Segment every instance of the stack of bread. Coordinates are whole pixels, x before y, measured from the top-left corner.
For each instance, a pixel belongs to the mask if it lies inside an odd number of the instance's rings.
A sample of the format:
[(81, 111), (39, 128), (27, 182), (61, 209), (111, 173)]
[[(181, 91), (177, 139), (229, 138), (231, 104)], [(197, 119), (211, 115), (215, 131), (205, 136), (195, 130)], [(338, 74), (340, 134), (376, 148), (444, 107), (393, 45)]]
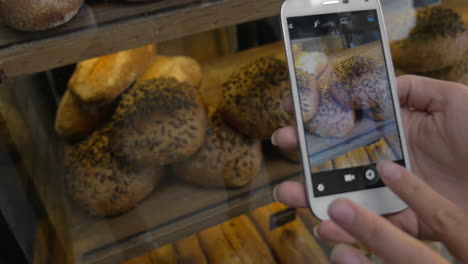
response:
[(70, 140), (65, 149), (67, 166), (66, 186), (71, 198), (92, 215), (107, 216), (118, 215), (132, 208), (146, 197), (158, 186), (167, 166), (174, 175), (189, 183), (205, 187), (216, 187), (235, 188), (246, 186), (262, 169), (262, 153), (259, 140), (247, 137), (225, 123), (218, 110), (211, 107), (206, 112), (206, 107), (197, 88), (201, 81), (201, 67), (195, 60), (187, 57), (167, 57), (155, 55), (156, 46), (151, 45), (145, 47), (121, 52), (80, 62), (70, 80), (57, 112), (55, 127), (58, 134)]
[(393, 59), (398, 69), (398, 74), (410, 73), (438, 79), (452, 81), (462, 83), (468, 86), (468, 37), (467, 22), (457, 13), (453, 10), (437, 6), (417, 10), (416, 14), (417, 18), (417, 22), (407, 39), (402, 40), (391, 43), (391, 47)]

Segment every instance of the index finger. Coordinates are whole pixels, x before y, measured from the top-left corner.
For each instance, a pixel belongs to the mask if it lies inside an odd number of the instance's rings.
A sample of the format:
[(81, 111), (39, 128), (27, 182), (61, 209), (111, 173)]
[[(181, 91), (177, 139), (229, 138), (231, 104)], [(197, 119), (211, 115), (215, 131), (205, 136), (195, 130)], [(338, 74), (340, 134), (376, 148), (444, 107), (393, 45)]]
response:
[(463, 262), (468, 262), (468, 254), (466, 254), (466, 244), (468, 244), (468, 232), (459, 231), (468, 228), (468, 214), (462, 209), (435, 191), (426, 183), (403, 167), (391, 162), (378, 164), (378, 170), (381, 177), (387, 186), (405, 202), (415, 213), (422, 222), (446, 245), (457, 258)]

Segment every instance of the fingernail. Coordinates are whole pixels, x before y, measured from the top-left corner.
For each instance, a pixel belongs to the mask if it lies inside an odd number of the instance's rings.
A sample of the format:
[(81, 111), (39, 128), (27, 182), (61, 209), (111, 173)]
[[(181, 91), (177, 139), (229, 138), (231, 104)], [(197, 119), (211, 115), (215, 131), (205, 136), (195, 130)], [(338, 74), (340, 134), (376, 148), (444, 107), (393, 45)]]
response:
[(317, 239), (321, 239), (321, 238), (318, 232), (318, 225), (316, 225), (314, 226), (312, 232), (313, 230), (313, 234)]
[(276, 130), (271, 137), (271, 141), (272, 145), (277, 146), (276, 141), (276, 136), (278, 132), (278, 130)]
[(349, 202), (348, 202), (344, 200), (339, 200), (337, 201), (332, 203), (330, 207), (329, 208), (329, 214), (332, 219), (336, 222), (342, 225), (347, 226), (351, 225), (353, 222), (355, 218), (356, 214), (354, 208), (350, 206)]
[(400, 166), (392, 162), (386, 161), (384, 162), (379, 162), (377, 165), (377, 169), (381, 178), (388, 181), (393, 181), (399, 179), (403, 174), (403, 168)]
[(274, 201), (279, 202), (277, 198), (277, 197), (276, 193), (279, 186), (278, 184), (277, 186), (275, 186), (272, 193), (273, 199)]
[(357, 264), (361, 263), (361, 258), (354, 253), (353, 251), (349, 250), (349, 246), (348, 246), (344, 244), (338, 244), (338, 245), (334, 247), (330, 255), (330, 259), (331, 263), (340, 263), (353, 264)]

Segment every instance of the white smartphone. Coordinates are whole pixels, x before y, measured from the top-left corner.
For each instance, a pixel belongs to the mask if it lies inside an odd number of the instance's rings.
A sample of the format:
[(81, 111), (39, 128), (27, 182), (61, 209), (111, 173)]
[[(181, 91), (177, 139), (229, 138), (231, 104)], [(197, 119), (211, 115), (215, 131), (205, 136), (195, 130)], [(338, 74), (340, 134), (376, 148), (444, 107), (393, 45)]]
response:
[[(401, 119), (397, 90), (381, 7), (378, 0), (288, 0), (282, 6), (281, 19), (296, 116), (301, 153), (308, 199), (312, 211), (318, 218), (325, 220), (329, 218), (327, 211), (330, 204), (338, 198), (347, 198), (379, 214), (386, 214), (404, 210), (406, 206), (380, 179), (375, 166), (381, 160), (392, 160), (408, 168), (410, 167)], [(310, 171), (318, 165), (344, 156), (350, 158), (342, 164), (332, 163), (332, 169)], [(351, 150), (358, 159), (352, 159)], [(378, 141), (379, 146), (372, 145)]]

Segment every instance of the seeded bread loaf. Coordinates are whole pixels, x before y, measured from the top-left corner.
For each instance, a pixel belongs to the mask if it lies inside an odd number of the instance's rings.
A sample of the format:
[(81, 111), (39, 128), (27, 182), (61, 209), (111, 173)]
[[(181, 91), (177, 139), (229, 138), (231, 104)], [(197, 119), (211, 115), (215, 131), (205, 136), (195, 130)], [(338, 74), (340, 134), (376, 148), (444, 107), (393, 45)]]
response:
[(296, 69), (300, 69), (314, 76), (314, 78), (318, 79), (328, 66), (328, 60), (327, 55), (321, 52), (307, 52), (303, 51), (295, 56), (295, 65)]
[(319, 86), (318, 81), (314, 78), (315, 76), (301, 69), (296, 69), (296, 80), (299, 93), (302, 115), (303, 122), (307, 122), (311, 120), (316, 113), (318, 108), (320, 95)]
[(162, 173), (161, 168), (157, 166), (147, 167), (131, 167), (127, 164), (123, 165), (118, 162), (109, 150), (108, 133), (111, 127), (95, 131), (91, 136), (79, 143), (66, 146), (66, 157), (67, 165), (66, 184), (67, 190), (71, 198), (90, 214), (100, 216), (112, 216), (121, 214), (131, 209), (151, 193), (157, 184)]
[(287, 69), (284, 61), (270, 57), (263, 57), (244, 66), (236, 73), (231, 76), (222, 86), (223, 98), (223, 102), (220, 110), (225, 120), (239, 131), (244, 134), (251, 137), (261, 139), (269, 139), (276, 129), (295, 123), (292, 116), (281, 109), (280, 105), (282, 100), (286, 97), (290, 95), (290, 88)]
[(325, 137), (343, 137), (349, 134), (349, 133), (353, 128), (356, 120), (355, 111), (350, 108), (343, 108), (334, 100), (330, 94), (330, 92), (324, 89), (321, 95), (320, 101), (316, 115), (312, 119), (312, 120), (304, 124), (306, 130), (311, 133)]
[(453, 10), (437, 6), (419, 9), (417, 12), (417, 24), (412, 30), (408, 38), (403, 40), (391, 43), (392, 56), (395, 64), (405, 70), (412, 72), (427, 72), (440, 70), (455, 65), (460, 64), (468, 50), (468, 31), (462, 18)]
[(372, 108), (382, 105), (389, 96), (390, 91), (388, 78), (385, 67), (374, 60), (370, 58), (359, 56), (353, 56), (335, 65), (329, 76), (329, 91), (332, 96), (344, 109), (349, 108), (357, 110)]
[(174, 174), (188, 182), (201, 186), (208, 187), (242, 187), (249, 183), (261, 171), (262, 159), (261, 145), (259, 140), (250, 139), (229, 127), (223, 120), (220, 115), (215, 109), (211, 109), (209, 115), (209, 124), (206, 133), (206, 139), (204, 144), (195, 154), (185, 161), (179, 162), (172, 167)]
[(117, 124), (109, 136), (111, 150), (120, 159), (133, 164), (150, 164), (167, 165), (174, 162), (184, 160), (196, 152), (204, 143), (207, 126), (207, 116), (198, 91), (192, 86), (177, 81), (173, 78), (161, 78), (144, 81), (127, 90), (122, 96), (113, 116), (113, 122)]

